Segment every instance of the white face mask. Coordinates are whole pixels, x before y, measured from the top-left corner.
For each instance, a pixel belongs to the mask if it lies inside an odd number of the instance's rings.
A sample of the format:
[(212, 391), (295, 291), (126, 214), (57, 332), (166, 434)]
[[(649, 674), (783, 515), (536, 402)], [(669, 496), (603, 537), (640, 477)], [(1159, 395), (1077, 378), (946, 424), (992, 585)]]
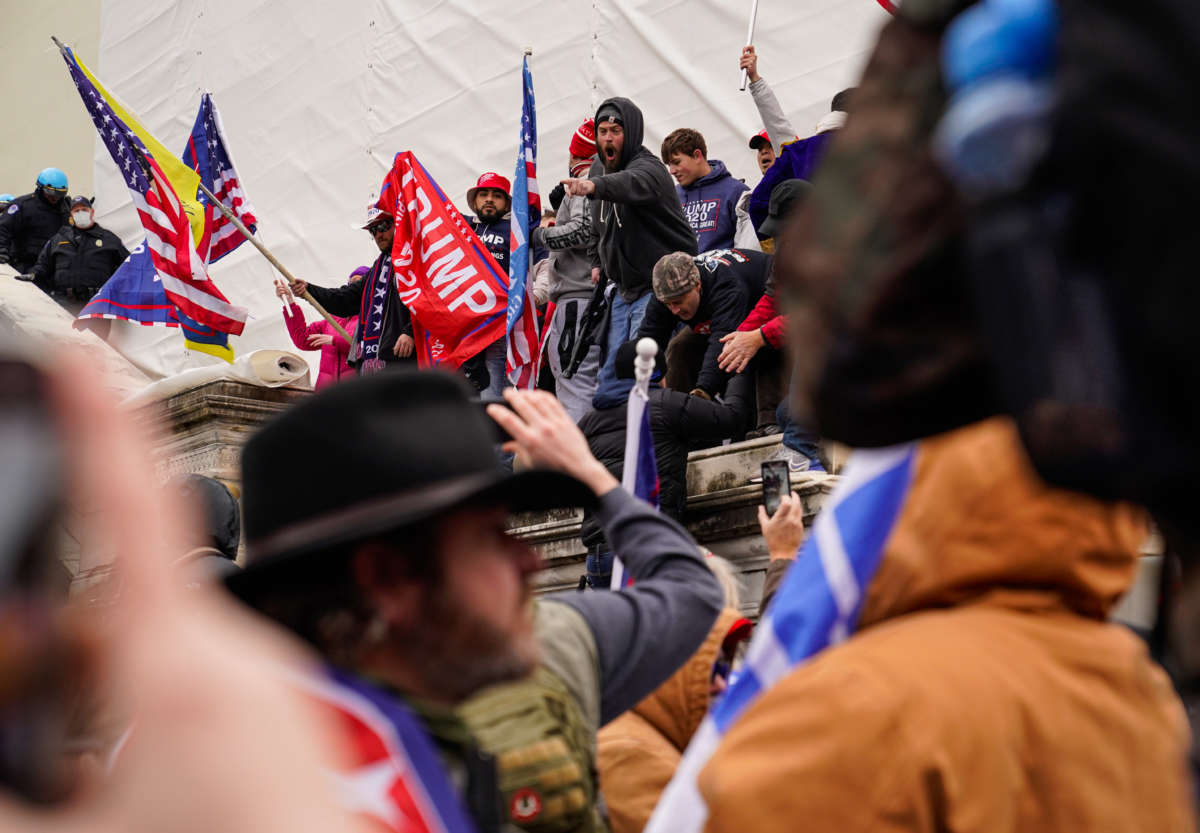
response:
[(77, 228), (85, 229), (90, 228), (93, 224), (93, 218), (91, 212), (84, 210), (73, 212), (72, 216), (74, 224)]

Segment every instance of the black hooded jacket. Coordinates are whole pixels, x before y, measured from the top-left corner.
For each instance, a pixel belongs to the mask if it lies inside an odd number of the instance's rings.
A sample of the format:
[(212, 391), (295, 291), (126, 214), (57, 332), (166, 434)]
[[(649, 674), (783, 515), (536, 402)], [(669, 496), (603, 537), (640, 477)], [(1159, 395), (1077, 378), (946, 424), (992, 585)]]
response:
[(593, 216), (599, 237), (597, 253), (603, 274), (613, 282), (626, 300), (635, 300), (650, 291), (653, 265), (665, 254), (680, 251), (697, 254), (697, 238), (683, 213), (675, 185), (666, 168), (654, 154), (642, 145), (644, 128), (642, 112), (629, 100), (617, 97), (604, 101), (596, 113), (608, 106), (617, 108), (623, 121), (624, 143), (617, 170), (594, 177)]
[[(723, 401), (709, 401), (676, 391), (651, 386), (649, 393), (650, 420), (659, 480), (659, 501), (662, 512), (680, 521), (686, 505), (686, 478), (687, 456), (690, 450), (719, 444), (725, 439), (740, 439), (744, 432), (749, 409), (750, 375), (743, 372), (730, 378)], [(587, 439), (592, 454), (618, 479), (622, 478), (625, 446), (627, 409), (624, 404), (610, 408), (591, 410), (580, 419), (579, 426)], [(602, 538), (598, 523), (586, 518), (581, 535), (586, 546), (598, 544)]]
[(69, 214), (69, 200), (65, 195), (53, 206), (40, 192), (36, 191), (16, 198), (0, 216), (0, 255), (6, 256), (15, 269), (21, 272), (29, 272), (35, 264), (45, 244), (67, 221)]

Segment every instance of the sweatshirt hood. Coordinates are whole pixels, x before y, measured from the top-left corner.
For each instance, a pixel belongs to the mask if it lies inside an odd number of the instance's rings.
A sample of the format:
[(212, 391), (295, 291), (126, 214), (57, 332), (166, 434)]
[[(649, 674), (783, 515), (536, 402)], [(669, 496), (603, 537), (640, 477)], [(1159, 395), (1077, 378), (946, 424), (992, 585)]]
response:
[(709, 159), (710, 172), (682, 189), (688, 191), (713, 185), (720, 180), (727, 178), (731, 178), (731, 175), (722, 161), (714, 159)]
[[(596, 112), (597, 133), (599, 128), (598, 118), (600, 111), (610, 106), (616, 108), (622, 118), (624, 133), (624, 142), (617, 170), (623, 170), (642, 146), (644, 137), (644, 119), (641, 111), (631, 100), (621, 97), (612, 97), (601, 103)], [(598, 158), (603, 158), (597, 141)]]
[(657, 689), (634, 707), (633, 711), (649, 723), (682, 752), (700, 725), (709, 709), (710, 689), (713, 668), (724, 640), (732, 627), (741, 617), (739, 612), (731, 608), (724, 608), (702, 645), (683, 666)]
[(864, 599), (859, 629), (920, 610), (985, 603), (1032, 611), (1058, 610), (1103, 620), (1133, 582), (1138, 556), (1149, 530), (1145, 515), (1130, 505), (1109, 503), (1045, 485), (1036, 475), (1026, 457), (1013, 422), (1005, 418), (995, 418), (920, 442), (909, 493), (885, 546), (883, 558)]

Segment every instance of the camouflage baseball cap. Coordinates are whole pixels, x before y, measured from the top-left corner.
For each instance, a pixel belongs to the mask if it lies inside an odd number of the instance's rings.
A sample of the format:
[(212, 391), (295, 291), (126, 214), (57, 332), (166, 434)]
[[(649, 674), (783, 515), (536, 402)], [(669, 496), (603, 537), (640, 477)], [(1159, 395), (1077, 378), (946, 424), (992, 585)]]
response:
[(692, 255), (684, 252), (676, 252), (662, 256), (655, 265), (652, 274), (652, 283), (655, 296), (661, 301), (672, 299), (685, 294), (700, 284), (699, 270)]

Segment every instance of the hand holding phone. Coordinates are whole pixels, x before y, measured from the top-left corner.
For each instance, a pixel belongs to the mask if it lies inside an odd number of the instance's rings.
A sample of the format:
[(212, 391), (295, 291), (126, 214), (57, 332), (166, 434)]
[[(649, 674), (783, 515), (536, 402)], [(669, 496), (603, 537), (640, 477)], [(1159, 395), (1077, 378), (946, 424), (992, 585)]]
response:
[(781, 498), (791, 492), (789, 466), (787, 460), (772, 460), (761, 463), (762, 485), (763, 497), (762, 504), (765, 508), (768, 516), (773, 516), (779, 507)]

